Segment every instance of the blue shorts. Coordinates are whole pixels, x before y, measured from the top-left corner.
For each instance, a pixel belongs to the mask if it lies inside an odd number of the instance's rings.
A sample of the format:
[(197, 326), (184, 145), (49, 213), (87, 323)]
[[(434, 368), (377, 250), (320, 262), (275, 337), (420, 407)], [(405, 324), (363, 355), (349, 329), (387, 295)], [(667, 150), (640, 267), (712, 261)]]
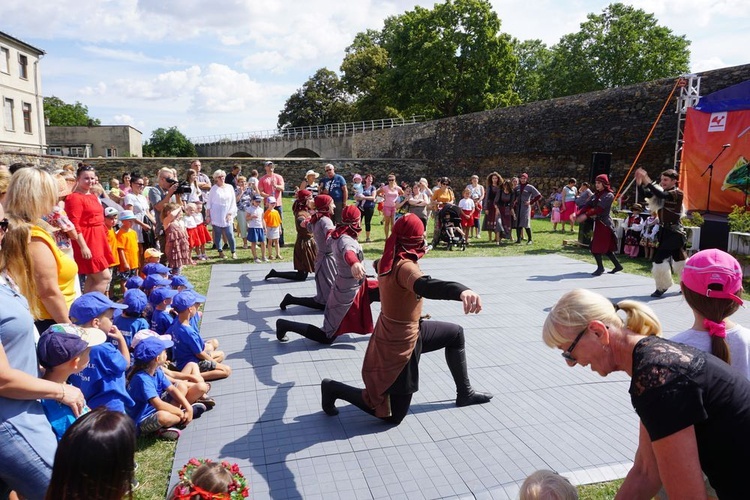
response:
[(265, 242), (265, 231), (261, 228), (247, 228), (247, 241), (254, 243), (261, 243)]

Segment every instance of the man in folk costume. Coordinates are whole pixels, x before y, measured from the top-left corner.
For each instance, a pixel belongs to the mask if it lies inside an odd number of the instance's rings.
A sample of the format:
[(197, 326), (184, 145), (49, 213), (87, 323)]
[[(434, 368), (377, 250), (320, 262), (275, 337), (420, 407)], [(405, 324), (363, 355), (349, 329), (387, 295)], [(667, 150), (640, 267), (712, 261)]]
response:
[(644, 197), (648, 199), (649, 210), (657, 210), (661, 229), (658, 238), (658, 244), (653, 257), (652, 273), (656, 284), (656, 289), (650, 296), (655, 297), (661, 297), (672, 285), (672, 270), (681, 277), (687, 256), (686, 247), (687, 237), (680, 220), (683, 214), (683, 202), (684, 194), (678, 187), (678, 173), (673, 169), (664, 170), (660, 175), (660, 182), (652, 181), (644, 169), (640, 168), (635, 173), (635, 179)]
[(423, 274), (417, 262), (425, 253), (424, 227), (418, 216), (407, 213), (394, 224), (393, 232), (386, 242), (382, 258), (376, 262), (381, 304), (381, 312), (368, 345), (361, 372), (366, 387), (362, 389), (325, 378), (321, 384), (322, 408), (329, 415), (339, 414), (335, 405), (336, 399), (343, 399), (372, 415), (394, 424), (399, 424), (407, 414), (413, 394), (418, 391), (419, 381), (418, 365), (421, 354), (444, 349), (446, 361), (455, 383), (457, 392), (456, 406), (466, 406), (488, 402), (493, 395), (474, 391), (468, 377), (463, 330), (461, 326), (445, 322), (421, 320), (423, 298), (462, 301), (465, 313), (477, 313), (482, 309), (480, 296), (460, 283), (437, 280)]
[(373, 332), (373, 322), (370, 306), (371, 302), (379, 300), (377, 280), (368, 280), (365, 273), (363, 251), (357, 240), (358, 233), (361, 231), (360, 222), (361, 211), (354, 205), (347, 205), (342, 212), (342, 220), (330, 234), (329, 242), (338, 271), (325, 304), (324, 321), (322, 329), (310, 324), (294, 322), (279, 318), (276, 323), (276, 334), (279, 341), (284, 342), (288, 341), (287, 332), (295, 332), (311, 340), (324, 344), (332, 344), (338, 336), (346, 333), (369, 334)]
[(532, 234), (530, 222), (531, 220), (531, 205), (539, 201), (542, 197), (541, 193), (533, 186), (528, 183), (528, 173), (522, 173), (519, 178), (519, 183), (514, 189), (515, 210), (516, 216), (515, 222), (516, 234), (516, 244), (521, 244), (521, 230), (524, 228), (527, 236), (527, 245), (532, 244)]
[(608, 274), (615, 274), (623, 269), (614, 252), (617, 248), (617, 240), (611, 215), (611, 207), (614, 200), (614, 195), (607, 174), (599, 174), (595, 180), (595, 193), (578, 212), (577, 221), (582, 223), (589, 219), (593, 219), (593, 235), (590, 245), (590, 250), (597, 264), (597, 268), (591, 275), (600, 276), (605, 272), (602, 255), (606, 255), (615, 267)]

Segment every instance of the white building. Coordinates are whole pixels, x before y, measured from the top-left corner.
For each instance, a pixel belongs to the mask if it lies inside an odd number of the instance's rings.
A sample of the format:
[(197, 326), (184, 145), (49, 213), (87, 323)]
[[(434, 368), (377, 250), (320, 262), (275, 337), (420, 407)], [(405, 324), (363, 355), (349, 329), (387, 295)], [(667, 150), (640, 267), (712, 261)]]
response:
[(45, 153), (45, 135), (43, 101), (39, 63), (45, 52), (7, 34), (0, 31), (0, 98), (2, 102), (2, 115), (0, 115), (0, 149), (9, 151)]
[(142, 132), (128, 125), (100, 126), (49, 126), (45, 129), (48, 143), (48, 154), (75, 157), (142, 157)]

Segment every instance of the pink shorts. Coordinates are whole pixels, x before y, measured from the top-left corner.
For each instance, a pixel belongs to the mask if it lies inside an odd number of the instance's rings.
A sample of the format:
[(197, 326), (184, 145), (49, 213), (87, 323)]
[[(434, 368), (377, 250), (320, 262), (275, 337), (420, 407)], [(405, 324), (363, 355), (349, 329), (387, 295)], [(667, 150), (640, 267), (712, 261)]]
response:
[(395, 216), (395, 212), (396, 212), (395, 206), (384, 206), (383, 209), (383, 216), (387, 217), (391, 217)]

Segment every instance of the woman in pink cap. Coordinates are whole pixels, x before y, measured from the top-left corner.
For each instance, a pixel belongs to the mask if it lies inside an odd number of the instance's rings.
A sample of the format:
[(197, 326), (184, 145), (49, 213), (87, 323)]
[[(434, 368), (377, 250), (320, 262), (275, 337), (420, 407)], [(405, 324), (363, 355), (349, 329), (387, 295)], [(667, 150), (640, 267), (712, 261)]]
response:
[(614, 253), (617, 247), (617, 241), (614, 230), (614, 225), (610, 213), (614, 197), (607, 175), (601, 174), (595, 179), (595, 193), (578, 212), (577, 220), (580, 224), (590, 218), (594, 220), (594, 232), (589, 249), (597, 262), (597, 268), (591, 275), (598, 276), (604, 273), (602, 255), (606, 255), (615, 266), (608, 274), (615, 274), (623, 269)]

